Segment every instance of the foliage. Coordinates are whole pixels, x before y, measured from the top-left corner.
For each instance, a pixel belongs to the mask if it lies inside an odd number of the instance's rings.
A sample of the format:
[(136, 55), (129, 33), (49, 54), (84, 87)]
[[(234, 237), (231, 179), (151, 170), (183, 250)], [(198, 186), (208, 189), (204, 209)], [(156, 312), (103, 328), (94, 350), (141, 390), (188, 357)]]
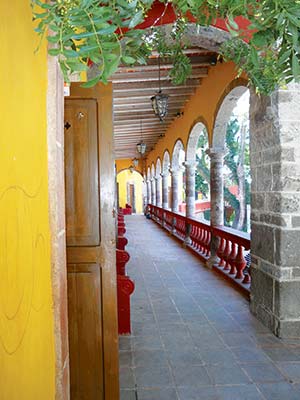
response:
[(203, 130), (202, 134), (200, 134), (197, 146), (196, 159), (197, 164), (195, 178), (195, 190), (201, 193), (204, 198), (208, 198), (209, 194), (209, 190), (210, 172), (209, 158), (205, 151), (208, 149), (208, 139), (207, 132)]
[[(232, 118), (228, 125), (226, 133), (226, 147), (227, 153), (224, 159), (225, 172), (224, 175), (224, 202), (233, 209), (233, 213), (229, 216), (225, 214), (225, 225), (236, 228), (238, 217), (240, 210), (240, 201), (235, 195), (230, 192), (229, 187), (238, 186), (238, 164), (241, 151), (240, 131), (241, 131), (239, 122), (237, 118)], [(207, 135), (203, 134), (199, 136), (198, 149), (196, 155), (197, 164), (196, 173), (196, 191), (201, 192), (206, 199), (209, 195), (210, 168), (208, 156), (205, 151), (208, 147)], [(250, 169), (249, 146), (249, 130), (246, 137), (247, 145), (245, 148), (245, 157), (244, 161), (245, 179), (245, 203), (250, 205)], [(243, 228), (246, 229), (246, 220)]]
[[(234, 61), (238, 67), (238, 75), (244, 70), (257, 91), (264, 94), (269, 94), (279, 85), (284, 85), (294, 79), (298, 82), (300, 74), (300, 0), (160, 0), (167, 6), (171, 4), (177, 16), (173, 31), (173, 43), (164, 41), (158, 28), (153, 27), (147, 32), (135, 28), (147, 17), (147, 13), (155, 0), (104, 0), (100, 2), (96, 0), (59, 0), (46, 2), (39, 0), (32, 0), (34, 19), (38, 21), (37, 31), (42, 37), (52, 31), (47, 38), (53, 47), (48, 52), (54, 56), (58, 56), (66, 81), (71, 73), (85, 71), (89, 59), (98, 66), (98, 75), (87, 85), (92, 85), (100, 81), (107, 82), (108, 78), (116, 71), (120, 63), (126, 64), (145, 63), (151, 51), (159, 47), (162, 55), (173, 56), (174, 66), (170, 74), (175, 84), (182, 83), (192, 71), (189, 61), (182, 51), (187, 44), (182, 40), (188, 21), (187, 15), (192, 16), (197, 24), (207, 26), (213, 24), (216, 18), (224, 18), (232, 38), (223, 45), (220, 52), (226, 59)], [(242, 16), (249, 20), (252, 37), (240, 29), (234, 19), (238, 16)], [(159, 17), (156, 24), (160, 22)]]
[[(238, 164), (241, 153), (241, 139), (240, 141), (241, 127), (237, 118), (232, 118), (227, 126), (226, 137), (226, 147), (227, 153), (224, 158), (225, 169), (227, 166), (227, 174), (225, 174), (224, 185), (224, 200), (232, 207), (234, 211), (232, 220), (225, 220), (225, 225), (236, 227), (237, 222), (240, 210), (240, 202), (238, 198), (230, 192), (229, 187), (239, 185), (238, 172)], [(247, 145), (245, 148), (245, 157), (244, 161), (245, 179), (244, 183), (245, 185), (245, 202), (248, 206), (250, 203), (250, 168), (249, 145), (249, 129), (246, 136)]]

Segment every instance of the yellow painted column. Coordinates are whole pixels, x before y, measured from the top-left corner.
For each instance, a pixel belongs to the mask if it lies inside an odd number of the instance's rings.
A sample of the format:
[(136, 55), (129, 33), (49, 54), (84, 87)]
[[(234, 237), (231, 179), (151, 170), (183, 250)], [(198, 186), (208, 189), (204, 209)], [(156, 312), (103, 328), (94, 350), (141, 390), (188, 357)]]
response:
[(48, 196), (46, 100), (47, 88), (47, 63), (46, 48), (42, 47), (37, 54), (33, 54), (39, 40), (34, 32), (30, 4), (29, 0), (0, 1), (0, 35), (1, 39), (0, 54), (0, 82), (1, 86), (0, 95), (1, 124), (0, 135), (0, 302), (0, 400), (55, 400), (55, 371), (54, 326), (51, 280), (50, 247)]

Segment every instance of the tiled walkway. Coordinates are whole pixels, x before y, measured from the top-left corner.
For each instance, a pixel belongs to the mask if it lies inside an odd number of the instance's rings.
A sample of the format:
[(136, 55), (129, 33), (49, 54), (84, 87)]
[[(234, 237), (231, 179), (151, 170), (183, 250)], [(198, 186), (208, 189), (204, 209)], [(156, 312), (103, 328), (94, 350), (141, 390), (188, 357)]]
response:
[(131, 256), (127, 269), (129, 275), (135, 280), (136, 288), (132, 300), (132, 337), (120, 337), (120, 366), (121, 400), (284, 400), (300, 400), (300, 343), (296, 341), (281, 341), (274, 336), (249, 313), (247, 301), (237, 292), (219, 277), (201, 265), (196, 257), (182, 247), (155, 223), (140, 216), (128, 216), (126, 220), (128, 244), (127, 249)]

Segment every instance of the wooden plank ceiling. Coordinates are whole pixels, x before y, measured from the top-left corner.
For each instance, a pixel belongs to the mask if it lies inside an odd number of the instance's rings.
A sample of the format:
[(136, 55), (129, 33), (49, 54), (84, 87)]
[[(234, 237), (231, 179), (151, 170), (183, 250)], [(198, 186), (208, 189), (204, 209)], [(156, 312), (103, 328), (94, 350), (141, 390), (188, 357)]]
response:
[(170, 60), (164, 59), (161, 60), (161, 88), (163, 93), (169, 95), (169, 101), (168, 114), (163, 123), (161, 123), (153, 111), (150, 99), (158, 90), (158, 55), (154, 53), (148, 61), (147, 65), (130, 67), (126, 66), (121, 66), (111, 79), (113, 84), (114, 135), (116, 159), (140, 157), (136, 150), (136, 144), (141, 141), (141, 121), (142, 123), (142, 139), (147, 144), (146, 154), (153, 149), (159, 138), (164, 136), (166, 131), (173, 120), (179, 116), (186, 103), (194, 93), (208, 73), (209, 69), (216, 63), (217, 54), (200, 48), (192, 48), (185, 51), (191, 61), (192, 67), (192, 74), (183, 85), (177, 86), (172, 85), (169, 75), (172, 66)]

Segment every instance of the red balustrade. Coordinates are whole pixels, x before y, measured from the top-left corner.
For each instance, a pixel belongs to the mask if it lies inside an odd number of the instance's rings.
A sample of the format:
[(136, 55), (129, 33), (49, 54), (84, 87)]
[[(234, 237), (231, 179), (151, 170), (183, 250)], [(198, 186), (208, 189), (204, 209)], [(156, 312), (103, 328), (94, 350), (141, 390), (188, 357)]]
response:
[(219, 264), (214, 266), (245, 289), (249, 291), (251, 279), (248, 270), (245, 255), (250, 252), (250, 235), (243, 232), (222, 226), (214, 227), (203, 221), (199, 221), (193, 218), (188, 218), (181, 214), (160, 208), (153, 205), (149, 205), (150, 214), (152, 219), (183, 242), (199, 256), (205, 263), (211, 255), (210, 251), (212, 238), (218, 238), (219, 245), (217, 251), (217, 255), (219, 258)]
[(130, 313), (130, 296), (134, 290), (134, 283), (126, 273), (125, 267), (130, 258), (129, 253), (125, 249), (128, 242), (127, 238), (123, 237), (126, 231), (124, 217), (124, 213), (121, 209), (118, 214), (117, 223), (117, 230), (118, 232), (116, 250), (116, 258), (117, 280), (117, 292), (118, 314), (118, 330), (119, 334), (131, 334)]
[(225, 271), (230, 275), (233, 275), (234, 279), (244, 284), (249, 285), (251, 280), (248, 271), (244, 272), (247, 265), (245, 257), (246, 252), (249, 252), (251, 246), (250, 235), (246, 233), (234, 230), (233, 228), (223, 227), (212, 227), (212, 234), (220, 239), (217, 254), (220, 259), (218, 266), (219, 269), (223, 269)]

